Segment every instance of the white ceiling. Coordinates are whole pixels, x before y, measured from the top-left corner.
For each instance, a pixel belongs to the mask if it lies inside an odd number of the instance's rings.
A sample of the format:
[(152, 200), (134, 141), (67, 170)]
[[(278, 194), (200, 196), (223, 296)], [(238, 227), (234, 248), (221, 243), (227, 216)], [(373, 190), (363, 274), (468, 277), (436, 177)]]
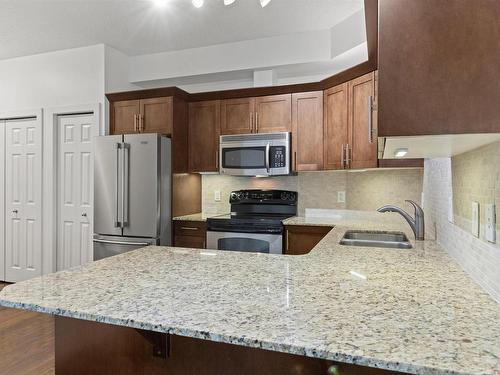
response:
[(266, 8), (261, 8), (258, 0), (238, 0), (233, 5), (225, 7), (222, 0), (205, 0), (205, 6), (199, 9), (192, 6), (190, 0), (169, 0), (166, 8), (155, 7), (150, 0), (0, 0), (0, 59), (4, 59), (63, 49), (103, 43), (120, 50), (130, 56), (185, 49), (313, 30), (319, 30), (329, 28), (363, 8), (363, 0), (273, 0)]

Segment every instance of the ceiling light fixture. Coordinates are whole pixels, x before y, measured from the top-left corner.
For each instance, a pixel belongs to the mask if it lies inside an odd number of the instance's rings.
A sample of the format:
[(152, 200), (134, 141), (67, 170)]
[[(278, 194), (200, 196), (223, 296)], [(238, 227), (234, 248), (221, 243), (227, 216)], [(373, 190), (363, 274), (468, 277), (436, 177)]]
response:
[(201, 8), (204, 4), (204, 0), (192, 0), (192, 4), (197, 8)]
[(408, 151), (408, 148), (399, 148), (395, 150), (394, 155), (397, 158), (401, 158), (407, 155)]
[(260, 0), (261, 7), (263, 8), (269, 4), (271, 0)]
[(156, 7), (161, 8), (162, 8), (166, 7), (168, 0), (152, 0), (152, 1)]
[(224, 0), (224, 5), (228, 6), (229, 5), (233, 4), (236, 0)]

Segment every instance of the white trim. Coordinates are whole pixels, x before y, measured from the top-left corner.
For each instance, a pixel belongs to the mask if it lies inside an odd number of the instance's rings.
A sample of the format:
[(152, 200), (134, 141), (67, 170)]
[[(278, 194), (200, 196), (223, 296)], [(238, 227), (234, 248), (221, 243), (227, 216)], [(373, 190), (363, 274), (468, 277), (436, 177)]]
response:
[[(5, 280), (5, 122), (2, 126), (2, 131), (0, 135), (0, 165), (2, 165), (0, 176), (0, 239), (0, 280)], [(42, 136), (43, 138), (43, 111), (40, 107), (35, 109), (29, 109), (9, 111), (0, 112), (0, 121), (11, 119), (31, 118), (35, 117), (40, 121)], [(42, 156), (44, 151), (44, 145), (42, 141)], [(42, 238), (43, 236), (43, 226), (44, 224), (42, 220)], [(42, 249), (42, 264), (43, 262), (43, 247)], [(44, 203), (42, 199), (42, 213)], [(42, 185), (42, 195), (43, 193), (43, 183)], [(43, 169), (42, 171), (42, 177), (43, 175)]]
[(104, 125), (101, 120), (101, 105), (99, 104), (92, 104), (49, 108), (45, 109), (44, 154), (43, 160), (45, 172), (43, 178), (43, 184), (44, 188), (43, 199), (45, 203), (45, 208), (43, 212), (43, 222), (45, 222), (43, 243), (44, 255), (42, 259), (42, 270), (43, 274), (51, 273), (56, 271), (57, 261), (57, 179), (58, 175), (57, 164), (58, 134), (57, 129), (58, 121), (57, 117), (61, 115), (68, 115), (82, 113), (94, 113), (95, 122), (98, 126), (98, 135), (104, 134)]

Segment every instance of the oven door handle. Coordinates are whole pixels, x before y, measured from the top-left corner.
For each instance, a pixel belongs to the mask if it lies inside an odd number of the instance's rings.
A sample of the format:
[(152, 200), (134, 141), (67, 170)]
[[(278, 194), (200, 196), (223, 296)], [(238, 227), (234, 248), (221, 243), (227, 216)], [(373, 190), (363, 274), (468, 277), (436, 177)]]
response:
[(270, 174), (270, 143), (267, 143), (266, 146), (266, 150), (265, 161), (267, 173)]

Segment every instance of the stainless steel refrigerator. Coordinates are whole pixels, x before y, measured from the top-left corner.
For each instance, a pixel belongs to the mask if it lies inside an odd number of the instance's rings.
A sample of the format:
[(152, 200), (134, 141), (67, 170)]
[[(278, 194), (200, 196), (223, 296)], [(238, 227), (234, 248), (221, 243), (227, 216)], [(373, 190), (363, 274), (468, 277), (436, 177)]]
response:
[(171, 142), (169, 138), (155, 134), (135, 134), (133, 135), (117, 135), (97, 137), (95, 144), (94, 206), (94, 237), (93, 241), (94, 261), (149, 245), (171, 245)]

